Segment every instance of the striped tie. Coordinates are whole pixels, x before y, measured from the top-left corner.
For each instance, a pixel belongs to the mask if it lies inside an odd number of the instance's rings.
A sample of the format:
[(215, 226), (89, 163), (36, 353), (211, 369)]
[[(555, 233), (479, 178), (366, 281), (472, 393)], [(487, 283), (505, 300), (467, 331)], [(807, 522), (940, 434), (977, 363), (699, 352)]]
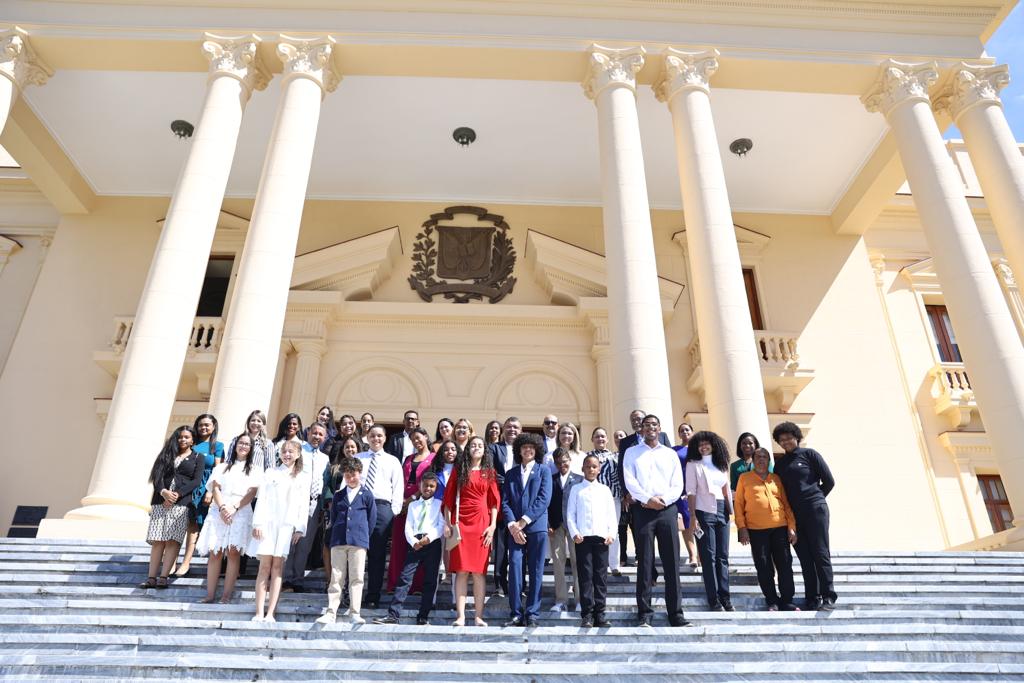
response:
[(366, 479), (366, 487), (372, 494), (373, 490), (377, 463), (377, 455), (375, 452), (371, 457)]

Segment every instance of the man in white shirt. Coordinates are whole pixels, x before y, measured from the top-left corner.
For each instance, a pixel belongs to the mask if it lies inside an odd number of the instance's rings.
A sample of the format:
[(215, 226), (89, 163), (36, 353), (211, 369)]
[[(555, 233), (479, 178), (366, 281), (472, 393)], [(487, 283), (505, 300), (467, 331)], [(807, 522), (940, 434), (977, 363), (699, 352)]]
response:
[(323, 475), (329, 463), (329, 457), (319, 449), (326, 439), (326, 426), (316, 421), (307, 430), (307, 441), (301, 443), (303, 472), (311, 477), (308, 521), (305, 534), (293, 547), (286, 560), (283, 572), (282, 591), (290, 590), (299, 594), (307, 590), (302, 584), (308, 559), (314, 546), (321, 540), (320, 530), (322, 519), (321, 497), (323, 486)]
[(652, 626), (653, 610), (651, 606), (653, 579), (655, 541), (661, 558), (666, 586), (666, 607), (670, 626), (687, 626), (680, 603), (679, 568), (679, 542), (676, 524), (676, 503), (683, 491), (683, 475), (676, 451), (660, 443), (660, 421), (656, 415), (646, 415), (641, 422), (642, 441), (625, 452), (622, 471), (625, 488), (632, 498), (631, 514), (635, 530), (638, 562), (637, 599), (639, 626)]
[(584, 480), (571, 487), (566, 508), (565, 523), (569, 536), (575, 547), (581, 609), (582, 627), (607, 627), (611, 624), (605, 618), (606, 590), (606, 575), (609, 557), (609, 546), (614, 542), (618, 525), (615, 500), (609, 487), (597, 480), (602, 464), (598, 456), (590, 454), (583, 461)]
[(559, 421), (556, 415), (546, 415), (543, 419), (543, 432), (542, 437), (545, 450), (543, 456), (542, 462), (548, 465), (552, 465), (554, 451), (558, 447), (557, 438), (559, 427)]
[[(522, 431), (521, 421), (517, 417), (509, 416), (503, 424), (503, 439), (496, 443), (488, 446), (497, 475), (499, 488), (503, 487), (505, 474), (516, 466), (514, 460), (513, 445), (516, 439)], [(493, 536), (493, 567), (496, 595), (501, 598), (506, 595), (508, 588), (508, 551), (509, 537), (504, 525), (500, 525)]]
[(367, 434), (368, 450), (356, 455), (363, 463), (363, 484), (373, 495), (377, 506), (376, 525), (371, 531), (367, 559), (367, 584), (365, 607), (373, 609), (379, 606), (380, 595), (385, 575), (387, 543), (391, 535), (391, 528), (393, 517), (400, 513), (404, 502), (403, 470), (399, 460), (384, 451), (385, 431), (382, 425), (372, 425)]

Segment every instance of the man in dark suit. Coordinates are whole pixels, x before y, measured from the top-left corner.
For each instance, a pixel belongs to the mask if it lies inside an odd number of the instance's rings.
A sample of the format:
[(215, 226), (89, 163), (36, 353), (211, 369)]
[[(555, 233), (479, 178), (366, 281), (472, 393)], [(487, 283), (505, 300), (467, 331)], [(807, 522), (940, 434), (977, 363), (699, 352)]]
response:
[(418, 412), (414, 410), (408, 410), (404, 413), (403, 420), (403, 430), (393, 434), (388, 438), (384, 448), (384, 451), (396, 457), (400, 463), (404, 462), (406, 456), (415, 451), (411, 441), (411, 435), (413, 430), (420, 426), (420, 422)]
[[(539, 436), (527, 433), (519, 435), (514, 444), (514, 456), (517, 466), (506, 472), (502, 498), (502, 517), (511, 539), (509, 550), (509, 598), (512, 617), (506, 626), (536, 626), (540, 608), (542, 575), (547, 548), (548, 511), (552, 486), (550, 469), (536, 460), (542, 446)], [(524, 553), (529, 564), (529, 588), (526, 604), (522, 602), (521, 593)]]
[[(498, 478), (499, 487), (504, 487), (505, 473), (516, 466), (513, 450), (513, 445), (516, 439), (522, 431), (521, 421), (517, 417), (511, 416), (504, 421), (502, 439), (497, 443), (488, 445), (489, 450)], [(504, 524), (500, 524), (493, 538), (493, 567), (496, 593), (500, 598), (508, 593), (508, 552), (509, 536)]]

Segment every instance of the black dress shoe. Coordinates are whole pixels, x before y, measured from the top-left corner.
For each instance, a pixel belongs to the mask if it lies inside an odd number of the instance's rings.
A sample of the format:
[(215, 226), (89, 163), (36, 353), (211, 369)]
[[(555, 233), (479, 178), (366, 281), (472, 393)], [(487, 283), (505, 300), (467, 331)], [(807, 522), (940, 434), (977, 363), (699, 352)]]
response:
[(835, 609), (835, 601), (830, 598), (825, 598), (822, 602), (820, 610), (830, 612)]
[(815, 611), (821, 608), (822, 604), (821, 600), (817, 599), (806, 599), (804, 609), (811, 611)]
[(595, 617), (593, 625), (598, 628), (606, 628), (611, 626), (611, 623), (603, 616)]
[(648, 627), (646, 628), (652, 627), (653, 617), (649, 615), (638, 618), (637, 627)]
[(716, 612), (722, 612), (726, 611), (725, 607), (720, 603), (716, 603), (709, 606), (709, 611)]
[(539, 625), (538, 621), (533, 617), (527, 617), (525, 621), (525, 626), (530, 627), (538, 627)]
[(675, 627), (689, 627), (693, 626), (692, 622), (683, 619), (683, 620), (670, 621), (670, 626)]
[(426, 617), (417, 617), (416, 624), (420, 626), (423, 626), (430, 625), (429, 619)]
[(390, 613), (382, 617), (378, 617), (373, 619), (373, 624), (388, 625), (393, 625), (399, 623), (399, 619)]
[(581, 628), (594, 628), (595, 624), (594, 620), (590, 617), (583, 617), (581, 620)]
[(736, 611), (734, 607), (731, 602), (732, 601), (724, 600), (720, 603), (725, 612), (734, 612)]
[(504, 624), (505, 627), (525, 627), (526, 623), (522, 618), (517, 617), (512, 619), (511, 619)]

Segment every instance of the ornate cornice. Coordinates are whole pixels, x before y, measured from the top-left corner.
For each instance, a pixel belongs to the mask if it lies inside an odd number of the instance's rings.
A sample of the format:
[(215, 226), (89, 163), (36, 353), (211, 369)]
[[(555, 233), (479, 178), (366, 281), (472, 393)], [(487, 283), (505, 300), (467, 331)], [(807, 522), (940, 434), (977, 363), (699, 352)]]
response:
[(993, 268), (1001, 284), (1007, 289), (1016, 289), (1017, 285), (1014, 274), (1007, 260), (1003, 257), (998, 257), (992, 260)]
[(210, 79), (216, 76), (224, 75), (236, 78), (246, 87), (249, 93), (265, 89), (269, 83), (271, 75), (256, 51), (261, 39), (253, 34), (235, 37), (226, 37), (205, 33), (201, 49), (209, 64)]
[(27, 85), (43, 85), (54, 72), (36, 56), (30, 45), (27, 32), (17, 26), (0, 33), (0, 73), (12, 81), (17, 89), (21, 89)]
[(662, 102), (668, 102), (677, 93), (683, 90), (697, 89), (709, 94), (710, 88), (710, 78), (718, 69), (719, 50), (714, 49), (692, 52), (668, 48), (663, 54), (663, 76), (653, 87), (656, 98)]
[(309, 78), (318, 84), (326, 94), (334, 91), (342, 78), (334, 64), (333, 55), (336, 42), (331, 36), (313, 39), (300, 39), (281, 34), (277, 52), (284, 65), (284, 83), (295, 77)]
[(905, 103), (922, 102), (929, 102), (928, 88), (938, 80), (938, 68), (936, 62), (916, 63), (904, 63), (889, 59), (882, 65), (880, 76), (868, 93), (860, 99), (869, 112), (880, 112), (887, 117), (893, 109)]
[(949, 86), (935, 100), (934, 107), (936, 111), (947, 110), (955, 122), (966, 111), (980, 104), (987, 103), (1003, 106), (999, 94), (1001, 90), (1009, 84), (1010, 80), (1008, 65), (972, 65), (962, 62), (954, 70)]
[(599, 94), (607, 88), (615, 86), (626, 87), (636, 93), (636, 75), (644, 65), (646, 50), (641, 46), (631, 48), (615, 49), (592, 44), (588, 54), (587, 72), (582, 84), (585, 95), (590, 99), (595, 100)]

